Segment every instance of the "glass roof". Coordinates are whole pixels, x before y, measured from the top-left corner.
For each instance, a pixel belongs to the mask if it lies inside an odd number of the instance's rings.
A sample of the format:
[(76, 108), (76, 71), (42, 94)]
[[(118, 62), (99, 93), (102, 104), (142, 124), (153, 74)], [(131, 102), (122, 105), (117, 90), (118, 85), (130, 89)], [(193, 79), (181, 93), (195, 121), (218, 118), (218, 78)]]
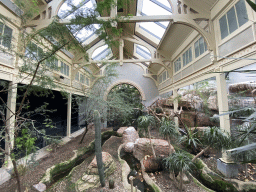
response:
[(104, 45), (100, 47), (95, 50), (92, 55), (92, 59), (95, 60), (102, 60), (107, 59), (111, 57), (113, 55), (111, 49), (107, 46), (109, 45)]
[[(168, 15), (172, 14), (171, 8), (169, 3), (168, 0), (139, 0), (143, 2), (141, 3), (138, 0), (138, 5), (141, 4), (142, 4), (142, 6), (139, 6), (138, 9), (137, 14), (138, 16), (163, 15)], [(150, 36), (157, 38), (157, 42), (154, 43), (158, 44), (163, 36), (166, 29), (169, 23), (170, 22), (139, 22), (141, 23), (137, 23), (137, 27), (135, 27), (141, 29), (145, 32), (148, 33), (150, 39)], [(136, 31), (139, 32), (139, 30)]]
[[(74, 18), (74, 15), (81, 11), (86, 14), (90, 14), (90, 12), (94, 9), (94, 5), (96, 4), (95, 0), (66, 0), (61, 7), (58, 12), (58, 16), (62, 19), (70, 19)], [(71, 25), (67, 26), (70, 30), (71, 32), (78, 41), (82, 43), (91, 38), (94, 36), (96, 30), (100, 28), (101, 27), (97, 24), (94, 24), (89, 26), (83, 27)]]
[(150, 59), (151, 58), (151, 54), (149, 50), (145, 47), (137, 44), (135, 44), (135, 50), (137, 54), (141, 57), (143, 58), (141, 59)]

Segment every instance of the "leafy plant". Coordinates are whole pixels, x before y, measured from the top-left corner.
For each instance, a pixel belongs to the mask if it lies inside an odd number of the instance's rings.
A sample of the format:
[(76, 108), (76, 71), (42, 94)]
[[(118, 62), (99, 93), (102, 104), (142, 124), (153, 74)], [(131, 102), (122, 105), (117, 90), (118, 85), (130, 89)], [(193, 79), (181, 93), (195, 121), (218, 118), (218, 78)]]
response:
[(170, 171), (175, 173), (175, 175), (179, 175), (180, 173), (180, 185), (179, 187), (181, 192), (183, 188), (183, 174), (187, 171), (191, 172), (191, 168), (193, 165), (193, 163), (190, 158), (188, 158), (187, 154), (180, 151), (179, 151), (172, 154), (166, 158), (164, 160), (165, 167), (170, 170)]
[(150, 127), (151, 126), (155, 124), (156, 122), (154, 116), (148, 115), (144, 115), (146, 116), (140, 116), (137, 121), (138, 121), (138, 128), (144, 130), (144, 132), (148, 133), (148, 136), (150, 140), (150, 144), (152, 149), (152, 152), (155, 159), (156, 157), (156, 156), (154, 148), (151, 140)]
[(160, 134), (164, 136), (164, 137), (168, 139), (167, 140), (169, 145), (170, 153), (172, 152), (171, 149), (171, 142), (170, 140), (178, 137), (179, 135), (179, 133), (176, 126), (174, 121), (170, 120), (165, 119), (167, 118), (162, 118), (161, 123), (161, 125), (159, 129)]

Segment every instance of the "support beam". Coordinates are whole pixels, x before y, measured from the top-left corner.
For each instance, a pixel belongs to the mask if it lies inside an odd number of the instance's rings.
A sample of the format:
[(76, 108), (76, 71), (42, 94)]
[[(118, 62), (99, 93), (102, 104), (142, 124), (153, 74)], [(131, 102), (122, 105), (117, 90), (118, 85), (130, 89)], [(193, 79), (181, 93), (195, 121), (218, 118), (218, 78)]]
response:
[(121, 67), (123, 64), (123, 51), (124, 43), (123, 39), (119, 39), (119, 57)]
[[(13, 115), (16, 111), (16, 106), (17, 90), (16, 77), (14, 77), (12, 82), (9, 82), (8, 93), (8, 98), (7, 103), (8, 109), (6, 110), (7, 128), (9, 131), (10, 137), (10, 141), (9, 141), (6, 136), (5, 149), (9, 154), (12, 148), (13, 149), (14, 144), (14, 140), (15, 122), (15, 116)], [(7, 167), (11, 167), (12, 165), (11, 160), (9, 156), (7, 156), (6, 155), (5, 160), (7, 163)]]
[(67, 108), (67, 137), (70, 137), (71, 133), (71, 113), (72, 99), (72, 93), (68, 93), (68, 97)]
[[(174, 112), (178, 112), (178, 101), (177, 96), (178, 98), (178, 93), (177, 89), (174, 89), (173, 92), (174, 106)], [(175, 124), (178, 128), (179, 126), (179, 124), (178, 117), (176, 117), (174, 118), (175, 122)]]
[[(225, 75), (224, 73), (221, 73), (216, 75), (217, 91), (218, 102), (219, 110), (219, 114), (222, 114), (228, 112), (229, 108), (228, 105), (227, 88), (226, 84)], [(225, 116), (220, 116), (220, 127), (221, 129), (226, 131), (226, 132), (230, 133), (230, 120), (229, 115), (223, 115)]]

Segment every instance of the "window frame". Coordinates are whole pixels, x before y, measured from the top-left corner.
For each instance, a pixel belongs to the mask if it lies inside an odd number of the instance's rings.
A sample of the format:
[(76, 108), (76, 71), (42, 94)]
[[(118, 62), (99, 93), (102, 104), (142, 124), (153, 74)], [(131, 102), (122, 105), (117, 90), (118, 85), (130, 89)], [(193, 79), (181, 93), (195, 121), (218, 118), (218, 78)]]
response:
[[(69, 77), (70, 73), (70, 68), (69, 64), (66, 63), (62, 61), (60, 61), (60, 68), (59, 72), (64, 75), (68, 77)], [(68, 74), (65, 73), (66, 71), (67, 73)]]
[[(216, 37), (218, 40), (218, 46), (220, 46), (226, 42), (230, 39), (237, 35), (246, 29), (250, 26), (251, 26), (252, 22), (251, 20), (255, 20), (253, 18), (253, 14), (254, 14), (251, 10), (250, 12), (249, 6), (244, 0), (245, 4), (246, 12), (247, 10), (248, 21), (242, 25), (240, 27), (238, 24), (238, 28), (234, 31), (226, 36), (222, 38), (221, 35), (221, 27), (219, 22), (221, 18), (223, 18), (225, 15), (227, 19), (227, 14), (229, 10), (231, 10), (234, 6), (235, 10), (236, 8), (235, 9), (236, 4), (241, 0), (237, 0), (225, 9), (222, 14), (219, 15), (217, 19), (216, 17), (215, 24), (216, 28), (217, 26), (218, 33), (215, 34), (217, 34)], [(237, 15), (236, 13), (236, 20), (238, 23)], [(228, 23), (227, 24), (228, 26)]]
[(0, 46), (5, 48), (6, 49), (10, 49), (12, 45), (12, 40), (14, 35), (13, 35), (15, 31), (14, 30), (11, 26), (7, 25), (3, 22), (0, 20), (0, 25), (2, 25), (2, 31), (0, 33), (4, 35), (5, 35), (4, 32), (5, 34), (5, 29), (6, 27), (10, 29), (11, 31), (11, 36), (9, 42), (10, 43), (9, 46), (7, 46), (3, 45), (4, 40), (1, 38), (0, 39)]

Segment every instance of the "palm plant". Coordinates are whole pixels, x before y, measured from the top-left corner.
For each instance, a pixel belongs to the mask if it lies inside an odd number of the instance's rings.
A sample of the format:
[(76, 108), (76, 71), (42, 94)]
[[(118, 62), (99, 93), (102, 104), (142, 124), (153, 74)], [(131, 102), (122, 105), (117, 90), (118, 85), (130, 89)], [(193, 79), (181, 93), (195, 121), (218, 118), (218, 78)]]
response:
[(168, 157), (164, 159), (164, 163), (166, 168), (167, 168), (172, 172), (176, 173), (177, 175), (180, 174), (180, 187), (179, 185), (180, 191), (182, 191), (183, 185), (183, 174), (187, 171), (191, 171), (191, 167), (193, 166), (193, 162), (188, 157), (186, 153), (179, 151), (177, 152), (172, 154)]
[(176, 126), (174, 121), (166, 119), (167, 118), (162, 118), (161, 123), (161, 125), (159, 129), (160, 134), (164, 136), (167, 140), (169, 145), (169, 153), (170, 155), (172, 151), (171, 150), (171, 141), (170, 143), (171, 138), (176, 138), (179, 134), (179, 133)]
[(205, 152), (211, 147), (213, 147), (216, 149), (221, 150), (221, 149), (229, 147), (231, 143), (230, 135), (225, 132), (218, 127), (210, 127), (206, 129), (205, 129), (202, 135), (202, 141), (203, 143), (206, 147), (197, 154), (192, 160), (193, 163), (199, 156), (200, 156)]
[(154, 148), (151, 140), (150, 127), (151, 126), (155, 124), (155, 120), (154, 116), (148, 115), (144, 115), (146, 116), (140, 116), (138, 119), (138, 128), (144, 130), (144, 132), (148, 133), (148, 134), (150, 141), (150, 145), (152, 149), (152, 152), (155, 159), (156, 157), (156, 156)]
[(199, 145), (201, 144), (200, 140), (198, 138), (198, 131), (193, 130), (190, 128), (188, 128), (185, 124), (187, 132), (187, 133), (179, 139), (180, 144), (181, 143), (185, 143), (187, 145), (185, 146), (191, 147), (192, 151), (192, 152), (196, 153), (197, 150)]

